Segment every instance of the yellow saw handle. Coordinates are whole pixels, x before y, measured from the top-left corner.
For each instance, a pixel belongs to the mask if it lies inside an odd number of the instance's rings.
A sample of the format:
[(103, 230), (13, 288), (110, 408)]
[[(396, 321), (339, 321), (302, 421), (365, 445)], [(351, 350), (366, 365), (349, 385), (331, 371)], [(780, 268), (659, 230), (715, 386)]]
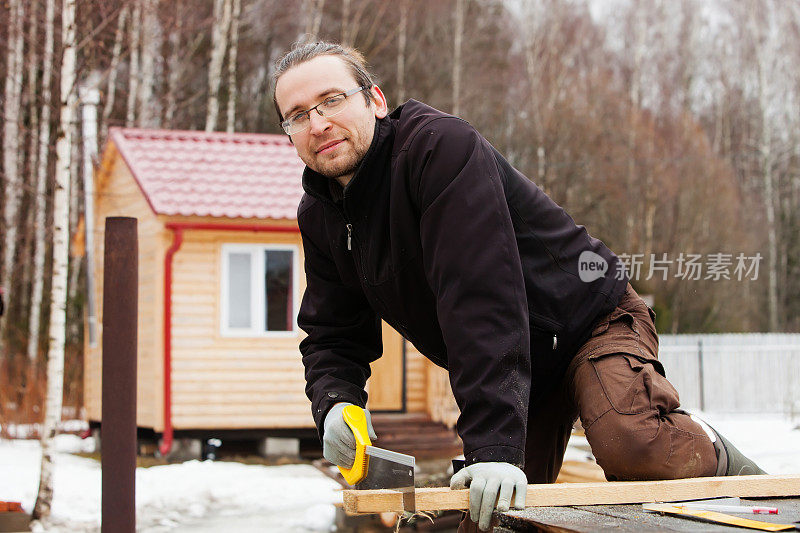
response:
[(368, 468), (368, 457), (365, 453), (365, 447), (371, 445), (371, 441), (368, 433), (366, 416), (363, 409), (355, 405), (348, 405), (342, 411), (342, 415), (345, 421), (352, 430), (354, 434), (356, 442), (356, 454), (354, 463), (352, 467), (348, 469), (340, 466), (338, 467), (348, 484), (354, 485), (360, 481), (366, 476)]

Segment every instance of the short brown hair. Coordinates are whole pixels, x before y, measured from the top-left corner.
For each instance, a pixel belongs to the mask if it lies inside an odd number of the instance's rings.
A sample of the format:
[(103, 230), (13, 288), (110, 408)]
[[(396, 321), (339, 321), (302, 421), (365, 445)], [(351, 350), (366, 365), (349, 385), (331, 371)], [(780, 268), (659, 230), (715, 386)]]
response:
[[(368, 69), (364, 56), (357, 50), (337, 43), (321, 41), (307, 43), (299, 42), (294, 44), (291, 50), (275, 63), (275, 69), (272, 75), (273, 101), (280, 122), (284, 119), (279, 108), (275, 94), (275, 89), (278, 79), (288, 70), (298, 65), (320, 56), (327, 55), (338, 56), (343, 60), (350, 71), (358, 86), (372, 87), (375, 83), (375, 77)], [(371, 102), (371, 97), (369, 91), (363, 91), (363, 95), (367, 103)]]

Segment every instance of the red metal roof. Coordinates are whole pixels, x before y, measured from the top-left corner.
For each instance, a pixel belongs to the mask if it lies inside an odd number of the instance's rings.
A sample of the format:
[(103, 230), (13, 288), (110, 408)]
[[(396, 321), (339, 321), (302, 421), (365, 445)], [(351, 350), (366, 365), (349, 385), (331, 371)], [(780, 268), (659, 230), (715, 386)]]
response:
[(167, 215), (202, 216), (269, 219), (295, 219), (297, 207), (303, 193), (301, 179), (304, 165), (286, 136), (273, 134), (255, 134), (122, 128), (110, 128), (110, 136), (129, 168), (155, 213)]

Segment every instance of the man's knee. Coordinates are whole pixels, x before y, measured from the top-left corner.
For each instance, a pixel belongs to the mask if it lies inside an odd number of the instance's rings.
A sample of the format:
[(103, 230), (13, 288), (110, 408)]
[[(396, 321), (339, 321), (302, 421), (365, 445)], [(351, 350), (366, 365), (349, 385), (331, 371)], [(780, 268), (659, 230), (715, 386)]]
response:
[(632, 480), (663, 479), (669, 471), (668, 462), (670, 451), (671, 438), (668, 432), (662, 430), (658, 412), (654, 411), (633, 415), (623, 415), (612, 410), (606, 413), (585, 431), (598, 464), (602, 467), (608, 480)]

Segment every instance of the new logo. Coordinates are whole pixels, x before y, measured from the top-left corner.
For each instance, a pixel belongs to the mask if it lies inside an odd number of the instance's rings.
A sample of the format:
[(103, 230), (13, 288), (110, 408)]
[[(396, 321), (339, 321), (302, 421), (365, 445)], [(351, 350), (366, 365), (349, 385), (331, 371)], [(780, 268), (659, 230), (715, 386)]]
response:
[(580, 279), (584, 282), (589, 283), (604, 276), (607, 271), (609, 266), (606, 260), (601, 256), (591, 251), (586, 250), (581, 253), (579, 257), (579, 261), (578, 270)]

